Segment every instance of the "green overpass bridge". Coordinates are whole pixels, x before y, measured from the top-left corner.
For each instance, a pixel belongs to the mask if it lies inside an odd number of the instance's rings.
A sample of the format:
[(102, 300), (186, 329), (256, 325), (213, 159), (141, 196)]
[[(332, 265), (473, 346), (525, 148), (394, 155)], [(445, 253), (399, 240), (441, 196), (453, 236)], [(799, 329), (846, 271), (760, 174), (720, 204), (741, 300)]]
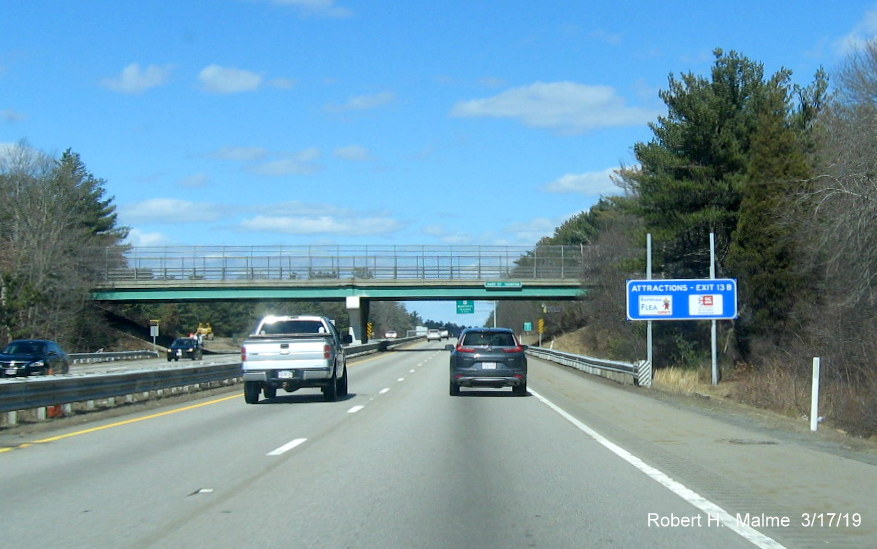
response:
[(354, 331), (367, 322), (369, 300), (405, 301), (426, 300), (555, 300), (574, 299), (583, 294), (582, 281), (590, 249), (582, 246), (347, 246), (255, 246), (131, 247), (120, 257), (109, 252), (97, 268), (99, 281), (92, 291), (93, 300), (112, 302), (182, 302), (254, 300), (346, 301)]

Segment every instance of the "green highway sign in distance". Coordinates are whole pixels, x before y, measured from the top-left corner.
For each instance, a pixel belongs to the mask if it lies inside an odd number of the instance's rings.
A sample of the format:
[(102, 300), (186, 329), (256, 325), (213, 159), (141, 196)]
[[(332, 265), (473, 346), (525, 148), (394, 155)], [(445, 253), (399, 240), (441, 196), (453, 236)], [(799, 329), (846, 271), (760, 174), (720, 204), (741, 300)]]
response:
[(456, 310), (457, 314), (474, 314), (475, 310), (475, 302), (472, 300), (457, 300), (456, 305)]
[(519, 289), (523, 286), (522, 282), (514, 281), (488, 281), (483, 284), (486, 289)]

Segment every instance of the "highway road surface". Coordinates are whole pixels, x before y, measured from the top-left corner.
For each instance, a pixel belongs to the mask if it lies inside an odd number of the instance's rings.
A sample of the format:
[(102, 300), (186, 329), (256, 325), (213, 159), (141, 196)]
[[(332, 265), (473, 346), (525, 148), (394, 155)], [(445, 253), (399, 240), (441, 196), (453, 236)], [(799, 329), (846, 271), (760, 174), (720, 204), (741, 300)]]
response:
[(383, 548), (790, 547), (877, 547), (877, 455), (866, 450), (848, 449), (815, 435), (780, 430), (747, 415), (691, 407), (530, 358), (530, 395), (516, 398), (509, 389), (464, 390), (459, 398), (448, 395), (448, 354), (441, 343), (426, 343), (350, 361), (349, 398), (326, 403), (318, 390), (306, 389), (252, 405), (245, 404), (240, 389), (190, 402), (28, 435), (0, 435), (0, 544), (12, 548)]

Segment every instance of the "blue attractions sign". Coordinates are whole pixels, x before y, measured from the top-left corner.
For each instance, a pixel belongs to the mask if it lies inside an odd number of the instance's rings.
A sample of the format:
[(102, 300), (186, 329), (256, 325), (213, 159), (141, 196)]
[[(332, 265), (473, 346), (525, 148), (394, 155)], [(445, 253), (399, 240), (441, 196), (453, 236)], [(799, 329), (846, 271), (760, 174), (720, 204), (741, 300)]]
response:
[(704, 320), (733, 319), (737, 317), (737, 285), (735, 279), (678, 279), (674, 280), (627, 280), (627, 319), (632, 320)]

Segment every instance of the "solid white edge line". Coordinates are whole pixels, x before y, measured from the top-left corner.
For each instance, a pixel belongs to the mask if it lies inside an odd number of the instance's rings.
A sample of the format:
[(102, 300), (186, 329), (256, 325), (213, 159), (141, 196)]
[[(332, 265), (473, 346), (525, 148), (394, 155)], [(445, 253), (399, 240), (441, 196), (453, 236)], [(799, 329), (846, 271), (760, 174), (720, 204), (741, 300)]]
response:
[(293, 440), (286, 444), (266, 454), (268, 456), (275, 456), (280, 455), (294, 448), (308, 440), (305, 438), (299, 438)]
[(529, 393), (563, 417), (589, 436), (594, 440), (662, 485), (711, 517), (717, 517), (725, 527), (729, 528), (748, 541), (759, 547), (767, 549), (786, 549), (783, 545), (766, 535), (745, 524), (741, 524), (729, 513), (723, 509), (659, 470), (647, 464), (637, 457), (609, 440), (546, 398), (528, 388)]

